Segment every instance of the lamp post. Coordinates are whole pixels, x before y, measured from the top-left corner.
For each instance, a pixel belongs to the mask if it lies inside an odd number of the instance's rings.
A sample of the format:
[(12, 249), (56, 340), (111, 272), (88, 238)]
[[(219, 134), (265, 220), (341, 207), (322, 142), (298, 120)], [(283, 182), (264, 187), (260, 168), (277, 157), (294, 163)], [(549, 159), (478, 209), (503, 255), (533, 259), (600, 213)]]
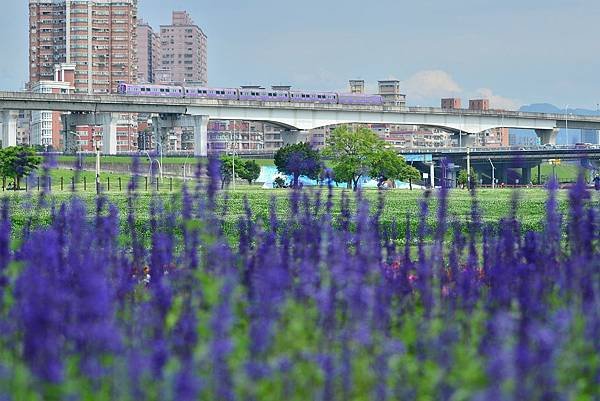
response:
[(232, 129), (233, 135), (233, 142), (232, 163), (232, 176), (233, 190), (237, 189), (236, 188), (235, 175), (235, 164), (236, 138), (236, 134), (235, 125), (236, 121), (234, 119), (233, 122), (233, 131)]
[(157, 143), (157, 147), (158, 145), (160, 149), (160, 158), (159, 169), (159, 173), (161, 181), (163, 181), (163, 171), (162, 167), (163, 163), (162, 164), (163, 156), (163, 146), (161, 143)]
[(470, 190), (471, 188), (471, 178), (472, 180), (471, 173), (471, 164), (470, 153), (470, 149), (471, 148), (467, 147), (467, 185)]
[(495, 187), (495, 167), (491, 160), (491, 158), (488, 158), (490, 164), (492, 168), (492, 189), (496, 188)]
[(569, 142), (568, 123), (568, 111), (569, 105), (568, 103), (565, 107), (565, 121), (566, 129), (567, 141), (567, 145)]
[(187, 179), (186, 174), (187, 162), (190, 155), (190, 153), (188, 153), (184, 161), (183, 170), (183, 178), (185, 182)]
[(100, 146), (98, 141), (95, 141), (94, 146), (95, 144), (96, 158), (96, 191), (99, 196), (100, 192)]

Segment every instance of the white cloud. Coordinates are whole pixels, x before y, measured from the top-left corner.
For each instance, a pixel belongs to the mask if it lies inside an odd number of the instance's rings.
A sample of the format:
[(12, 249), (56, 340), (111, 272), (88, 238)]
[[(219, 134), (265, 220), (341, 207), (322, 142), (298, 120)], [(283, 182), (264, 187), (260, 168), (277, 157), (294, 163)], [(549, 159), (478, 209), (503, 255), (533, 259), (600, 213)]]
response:
[(406, 80), (401, 83), (401, 90), (406, 93), (407, 97), (410, 102), (428, 102), (435, 101), (437, 104), (441, 98), (455, 96), (459, 95), (462, 91), (460, 85), (446, 72), (442, 70), (424, 70), (416, 73)]
[(517, 100), (501, 96), (493, 93), (492, 89), (486, 88), (480, 88), (475, 91), (477, 97), (489, 99), (490, 103), (490, 108), (493, 109), (518, 110), (523, 103)]

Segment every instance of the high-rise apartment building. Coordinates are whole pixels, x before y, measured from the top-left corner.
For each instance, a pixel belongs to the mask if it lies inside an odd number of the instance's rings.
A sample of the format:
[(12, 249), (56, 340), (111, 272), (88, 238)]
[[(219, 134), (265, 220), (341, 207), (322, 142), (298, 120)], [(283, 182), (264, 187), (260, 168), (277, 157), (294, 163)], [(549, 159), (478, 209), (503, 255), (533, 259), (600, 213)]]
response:
[(397, 80), (384, 80), (382, 81), (378, 81), (379, 94), (382, 96), (384, 104), (404, 107), (406, 104), (406, 96), (400, 92), (400, 82)]
[(461, 99), (459, 98), (444, 98), (442, 99), (441, 100), (441, 108), (444, 109), (461, 109)]
[(349, 83), (350, 89), (350, 93), (355, 94), (364, 94), (365, 92), (365, 81), (363, 80), (350, 80)]
[[(30, 134), (30, 144), (43, 146), (47, 149), (57, 150), (61, 149), (61, 133), (62, 129), (61, 120), (61, 112), (53, 111), (31, 111)], [(66, 94), (70, 93), (74, 90), (75, 68), (74, 64), (63, 63), (55, 66), (52, 80), (41, 80), (31, 84), (31, 91), (37, 93), (45, 93)]]
[(137, 27), (137, 46), (138, 68), (138, 82), (145, 83), (151, 83), (155, 82), (155, 71), (160, 62), (160, 37), (149, 24), (144, 21), (140, 20)]
[(54, 74), (54, 65), (62, 63), (75, 64), (75, 92), (95, 94), (99, 94), (115, 92), (119, 82), (135, 82), (137, 78), (136, 34), (137, 16), (137, 0), (29, 0), (30, 56), (29, 60), (30, 76), (30, 85), (42, 80), (51, 80)]
[(469, 101), (469, 110), (473, 110), (484, 111), (489, 110), (490, 106), (489, 103), (489, 99), (472, 99), (470, 100)]
[(189, 14), (184, 11), (173, 11), (171, 25), (160, 25), (160, 48), (161, 60), (155, 75), (156, 81), (161, 83), (192, 84), (206, 85), (208, 80), (207, 73), (207, 37), (204, 33), (194, 22)]

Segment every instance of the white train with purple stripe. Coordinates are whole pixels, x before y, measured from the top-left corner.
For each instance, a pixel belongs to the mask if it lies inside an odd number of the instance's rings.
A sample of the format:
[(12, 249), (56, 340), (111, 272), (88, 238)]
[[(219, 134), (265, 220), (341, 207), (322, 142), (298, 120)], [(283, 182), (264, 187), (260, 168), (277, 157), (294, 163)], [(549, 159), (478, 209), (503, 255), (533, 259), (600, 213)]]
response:
[(328, 104), (367, 105), (383, 105), (383, 100), (380, 95), (364, 94), (348, 94), (329, 92), (289, 91), (248, 88), (217, 88), (176, 86), (145, 84), (131, 84), (121, 83), (118, 87), (118, 93), (122, 95), (137, 96), (184, 98), (198, 98), (222, 100), (235, 100), (269, 102), (319, 103)]

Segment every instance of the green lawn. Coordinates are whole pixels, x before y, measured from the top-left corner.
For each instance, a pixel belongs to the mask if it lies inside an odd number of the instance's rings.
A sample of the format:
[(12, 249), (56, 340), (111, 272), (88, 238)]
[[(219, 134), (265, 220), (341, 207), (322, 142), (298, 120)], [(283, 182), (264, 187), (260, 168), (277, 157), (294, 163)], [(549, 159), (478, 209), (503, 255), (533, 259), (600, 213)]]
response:
[[(478, 201), (484, 223), (494, 226), (499, 225), (499, 220), (509, 214), (511, 199), (516, 196), (518, 203), (517, 215), (522, 223), (524, 229), (541, 230), (546, 216), (546, 191), (539, 189), (524, 189), (516, 191), (509, 189), (484, 189), (478, 191)], [(244, 213), (244, 200), (247, 199), (254, 216), (264, 221), (268, 221), (270, 199), (276, 200), (276, 213), (283, 218), (292, 218), (289, 209), (290, 190), (264, 190), (257, 186), (246, 186), (220, 193), (220, 207), (227, 201), (227, 213), (224, 220), (225, 230), (236, 237), (238, 220)], [(385, 225), (396, 224), (400, 230), (405, 230), (407, 216), (410, 217), (412, 231), (416, 231), (419, 213), (419, 208), (425, 192), (421, 190), (393, 190), (381, 192), (374, 190), (365, 190), (362, 195), (370, 202), (372, 211), (374, 211), (379, 197), (383, 197), (384, 205), (381, 221)], [(56, 180), (52, 192), (40, 204), (37, 189), (29, 193), (8, 191), (3, 192), (2, 197), (8, 198), (16, 218), (15, 222), (18, 227), (30, 219), (33, 223), (46, 224), (50, 221), (51, 205), (56, 205), (68, 200), (74, 195), (66, 187), (64, 191), (57, 190)], [(158, 193), (153, 193), (153, 189), (145, 190), (142, 177), (142, 186), (139, 190), (135, 207), (138, 223), (143, 226), (147, 224), (149, 217), (149, 206), (153, 196), (157, 196), (165, 205), (179, 214), (181, 203), (181, 187), (183, 183), (179, 180), (174, 180), (173, 191), (169, 190), (168, 183), (163, 183)], [(471, 195), (466, 191), (457, 189), (450, 192), (448, 213), (450, 221), (457, 221), (463, 225), (470, 214), (471, 206)], [(127, 213), (127, 197), (125, 185), (125, 177), (121, 176), (123, 189), (121, 193), (115, 188), (119, 175), (104, 174), (102, 179), (111, 177), (111, 192), (104, 191), (107, 198), (119, 208), (122, 218)], [(89, 181), (87, 191), (82, 191), (81, 179), (75, 195), (83, 199), (90, 207), (91, 214), (96, 197), (93, 182), (94, 173), (83, 173)], [(339, 189), (333, 189), (334, 218), (339, 217), (341, 201), (344, 194), (349, 195), (351, 208), (355, 210), (356, 202), (352, 193)], [(430, 199), (430, 213), (428, 217), (428, 225), (433, 228), (437, 224), (436, 209), (437, 200), (435, 196)], [(567, 191), (561, 190), (559, 194), (559, 204), (562, 211), (567, 210)], [(319, 190), (310, 189), (305, 191), (314, 200)], [(321, 204), (325, 204), (327, 191), (321, 190)], [(61, 173), (53, 173), (54, 181)], [(190, 187), (194, 187), (195, 183), (189, 181)], [(124, 219), (122, 229), (127, 229)]]
[[(129, 156), (115, 156), (101, 155), (101, 163), (103, 164), (107, 163), (112, 164), (131, 164), (133, 159)], [(187, 157), (173, 156), (163, 156), (163, 164), (179, 164), (194, 163), (196, 157), (192, 156)], [(75, 156), (64, 155), (56, 157), (59, 163), (68, 163), (75, 164), (77, 157)], [(253, 158), (260, 165), (274, 165), (273, 159), (269, 159)], [(146, 155), (139, 156), (140, 163), (148, 164), (148, 159)], [(83, 157), (89, 162), (93, 161), (95, 156), (90, 154)], [(248, 159), (252, 159), (241, 156), (239, 158)]]

